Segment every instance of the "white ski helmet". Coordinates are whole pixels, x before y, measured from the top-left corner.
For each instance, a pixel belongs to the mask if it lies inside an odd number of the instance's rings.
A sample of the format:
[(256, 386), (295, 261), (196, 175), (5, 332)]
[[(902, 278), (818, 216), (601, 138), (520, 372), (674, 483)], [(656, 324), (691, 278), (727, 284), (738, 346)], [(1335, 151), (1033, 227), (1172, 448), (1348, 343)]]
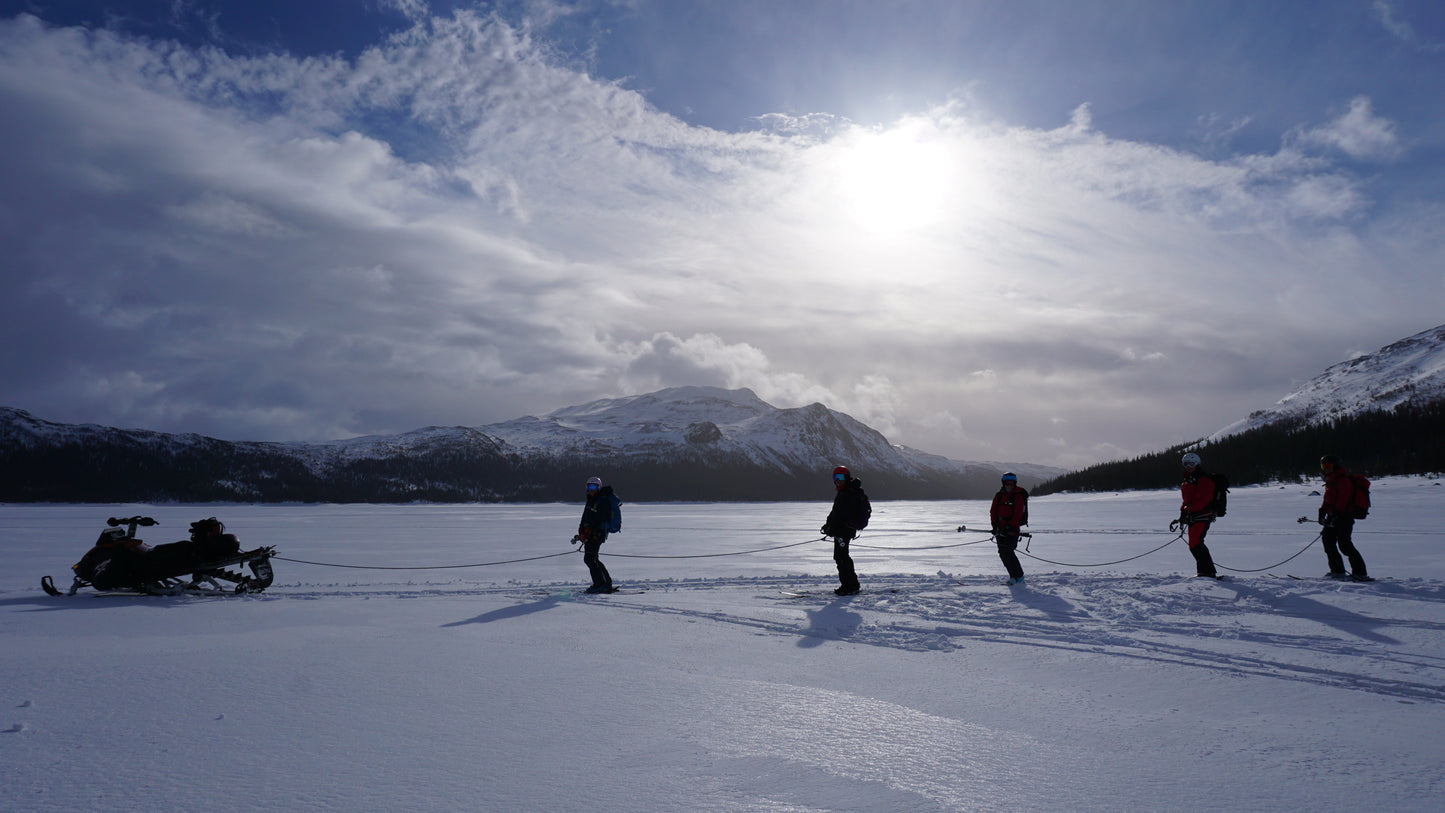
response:
[(600, 489), (602, 485), (602, 481), (600, 477), (594, 476), (585, 481), (588, 490)]
[(1184, 455), (1181, 461), (1182, 466), (1187, 467), (1197, 467), (1201, 465), (1201, 459), (1198, 454), (1191, 452)]

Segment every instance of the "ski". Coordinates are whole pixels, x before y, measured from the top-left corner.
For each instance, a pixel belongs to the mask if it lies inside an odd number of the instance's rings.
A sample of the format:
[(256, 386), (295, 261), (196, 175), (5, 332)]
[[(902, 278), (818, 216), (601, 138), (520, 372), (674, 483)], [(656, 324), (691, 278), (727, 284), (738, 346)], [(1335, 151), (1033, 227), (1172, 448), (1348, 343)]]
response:
[(884, 588), (875, 590), (867, 589), (846, 595), (840, 595), (831, 590), (819, 591), (804, 591), (778, 590), (781, 595), (794, 598), (813, 597), (822, 597), (845, 598), (852, 595), (873, 594), (895, 594), (900, 592), (900, 588)]
[(1359, 583), (1367, 583), (1384, 580), (1388, 580), (1388, 577), (1380, 579), (1373, 577), (1356, 578), (1352, 577), (1337, 578), (1328, 576), (1315, 578), (1297, 576), (1293, 574), (1285, 574), (1291, 579), (1305, 581), (1320, 581), (1340, 583), (1344, 584)]

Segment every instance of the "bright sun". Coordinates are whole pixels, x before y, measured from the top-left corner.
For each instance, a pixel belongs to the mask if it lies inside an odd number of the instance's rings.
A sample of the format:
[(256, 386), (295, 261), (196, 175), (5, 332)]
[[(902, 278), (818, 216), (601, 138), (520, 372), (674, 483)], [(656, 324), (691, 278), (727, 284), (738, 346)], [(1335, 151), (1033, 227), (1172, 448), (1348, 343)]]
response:
[(840, 182), (846, 205), (861, 226), (875, 232), (894, 233), (929, 225), (941, 216), (948, 187), (950, 163), (949, 153), (936, 135), (920, 127), (910, 127), (865, 136), (842, 155)]

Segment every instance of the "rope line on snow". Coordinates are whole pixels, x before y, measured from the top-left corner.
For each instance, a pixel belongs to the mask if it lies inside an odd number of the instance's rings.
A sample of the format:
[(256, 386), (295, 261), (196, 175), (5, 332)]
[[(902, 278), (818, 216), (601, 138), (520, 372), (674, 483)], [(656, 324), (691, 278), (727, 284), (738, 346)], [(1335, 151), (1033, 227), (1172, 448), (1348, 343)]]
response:
[[(453, 565), (405, 566), (356, 565), (312, 561), (273, 555), (272, 559), (315, 566), (354, 569), (406, 571), (479, 568), (535, 561), (572, 555), (581, 552), (581, 547), (564, 552), (498, 561)], [(704, 554), (685, 554), (675, 555), (610, 553), (602, 554), (612, 558), (657, 559), (661, 560), (713, 558), (745, 555), (786, 549), (828, 540), (827, 536), (799, 542), (746, 550)], [(1098, 563), (1074, 563), (1050, 560), (1031, 553), (1026, 546), (1019, 554), (1040, 562), (1063, 567), (1088, 568), (1118, 565), (1146, 557), (1184, 538), (1184, 529), (1178, 535), (1164, 544), (1140, 554), (1122, 559)], [(912, 551), (941, 550), (976, 545), (994, 538), (991, 530), (982, 538), (966, 542), (944, 545), (896, 547), (867, 545), (854, 542), (850, 547), (881, 551)], [(1301, 556), (1321, 538), (1321, 533), (1294, 554), (1279, 562), (1262, 568), (1238, 569), (1215, 563), (1219, 568), (1237, 573), (1259, 573), (1279, 567)], [(1053, 530), (1040, 533), (1111, 533), (1107, 531), (1065, 531)], [(1114, 531), (1113, 533), (1150, 533), (1146, 531)]]
[[(575, 548), (564, 552), (524, 558), (472, 564), (428, 566), (371, 566), (318, 562), (278, 556), (270, 557), (278, 560), (324, 567), (377, 570), (426, 570), (476, 568), (534, 561), (571, 555), (580, 552), (581, 548)], [(751, 554), (800, 546), (820, 541), (820, 539), (812, 539), (801, 542), (749, 550), (707, 554), (679, 555), (655, 555), (606, 553), (608, 557), (649, 559), (679, 559), (708, 558)]]
[(992, 531), (986, 532), (975, 531), (971, 533), (982, 533), (987, 534), (982, 538), (971, 541), (944, 545), (896, 547), (892, 546), (880, 546), (852, 543), (851, 547), (863, 549), (887, 551), (918, 551), (947, 549), (975, 545), (990, 540), (993, 536)]
[(575, 549), (559, 553), (501, 561), (455, 565), (421, 566), (371, 566), (327, 563), (295, 559), (273, 555), (272, 559), (317, 566), (356, 569), (381, 570), (426, 570), (476, 568), (533, 561), (575, 554), (579, 551)]
[(1028, 558), (1047, 563), (1061, 566), (1085, 568), (1090, 567), (1101, 567), (1124, 563), (1138, 559), (1156, 552), (1183, 538), (1182, 530), (1180, 534), (1162, 545), (1139, 555), (1119, 560), (1094, 564), (1084, 564), (1060, 562), (1042, 558), (1029, 552), (1027, 548), (1020, 553)]
[(1251, 569), (1238, 569), (1229, 567), (1222, 565), (1217, 565), (1219, 568), (1237, 573), (1254, 573), (1266, 571), (1283, 565), (1303, 554), (1307, 550), (1317, 541), (1319, 541), (1323, 533), (1321, 533), (1303, 547), (1300, 551), (1280, 562), (1263, 568)]
[(608, 553), (603, 555), (616, 558), (661, 559), (680, 559), (709, 558), (742, 555), (790, 548), (822, 541), (827, 537), (812, 539), (801, 542), (751, 550), (706, 554), (678, 555), (653, 555)]

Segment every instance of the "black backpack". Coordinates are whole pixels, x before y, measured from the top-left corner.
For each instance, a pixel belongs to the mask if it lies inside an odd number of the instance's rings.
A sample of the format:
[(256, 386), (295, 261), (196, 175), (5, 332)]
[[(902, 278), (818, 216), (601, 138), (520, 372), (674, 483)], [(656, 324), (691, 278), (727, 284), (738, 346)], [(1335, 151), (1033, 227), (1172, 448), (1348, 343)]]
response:
[(1224, 517), (1227, 512), (1227, 503), (1229, 488), (1229, 481), (1226, 475), (1218, 473), (1209, 473), (1208, 475), (1214, 484), (1214, 494), (1211, 507), (1216, 517)]
[(858, 495), (858, 502), (856, 515), (854, 517), (856, 529), (861, 530), (867, 527), (871, 517), (871, 503), (866, 495), (860, 489)]

